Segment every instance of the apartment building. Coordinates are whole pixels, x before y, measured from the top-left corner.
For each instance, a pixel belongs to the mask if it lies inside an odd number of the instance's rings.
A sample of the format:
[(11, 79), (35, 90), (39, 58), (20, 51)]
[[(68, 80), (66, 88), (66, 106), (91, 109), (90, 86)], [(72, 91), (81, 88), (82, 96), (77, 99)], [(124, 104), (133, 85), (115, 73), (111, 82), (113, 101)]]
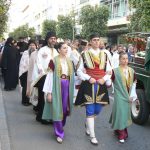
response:
[[(56, 1), (50, 0), (32, 0), (20, 1), (19, 4), (17, 0), (14, 0), (13, 6), (12, 8), (11, 6), (10, 13), (14, 12), (14, 10), (18, 9), (20, 10), (15, 13), (16, 14), (15, 16), (10, 14), (9, 31), (12, 31), (19, 26), (26, 24), (30, 25), (28, 26), (30, 27), (34, 27), (37, 35), (40, 35), (42, 30), (42, 25), (43, 21), (47, 19), (52, 20), (57, 20), (58, 15), (67, 15), (71, 11), (73, 2), (70, 0), (54, 0)], [(13, 20), (15, 19), (16, 21)]]
[(104, 5), (108, 6), (110, 14), (109, 16), (108, 25), (109, 31), (107, 37), (108, 35), (108, 39), (109, 43), (118, 43), (120, 35), (124, 34), (128, 32), (128, 27), (127, 27), (130, 22), (129, 23), (129, 19), (128, 19), (131, 12), (129, 8), (128, 0), (100, 0), (100, 5)]

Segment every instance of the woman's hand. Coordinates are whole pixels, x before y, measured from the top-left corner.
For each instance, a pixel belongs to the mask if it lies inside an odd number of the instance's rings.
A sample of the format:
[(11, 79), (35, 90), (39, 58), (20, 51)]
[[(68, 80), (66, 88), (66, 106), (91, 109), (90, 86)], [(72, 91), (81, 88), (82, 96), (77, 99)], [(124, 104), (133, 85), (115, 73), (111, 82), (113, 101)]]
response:
[(47, 100), (50, 104), (52, 101), (52, 95), (53, 94), (49, 93), (47, 95)]

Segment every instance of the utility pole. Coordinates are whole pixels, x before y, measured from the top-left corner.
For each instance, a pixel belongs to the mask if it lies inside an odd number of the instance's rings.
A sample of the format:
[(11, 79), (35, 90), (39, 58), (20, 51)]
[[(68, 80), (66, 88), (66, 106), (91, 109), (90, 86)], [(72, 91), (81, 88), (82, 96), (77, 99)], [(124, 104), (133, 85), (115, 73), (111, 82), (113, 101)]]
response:
[(72, 4), (73, 17), (73, 24), (72, 28), (73, 36), (72, 38), (74, 41), (75, 37), (75, 10), (76, 4), (76, 0), (74, 2), (74, 4)]

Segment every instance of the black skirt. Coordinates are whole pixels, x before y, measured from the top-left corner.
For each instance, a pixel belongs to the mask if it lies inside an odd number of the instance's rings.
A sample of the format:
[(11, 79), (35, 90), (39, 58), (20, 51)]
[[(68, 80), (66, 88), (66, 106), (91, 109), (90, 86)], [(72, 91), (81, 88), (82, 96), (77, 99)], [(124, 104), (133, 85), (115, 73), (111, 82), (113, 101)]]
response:
[(107, 88), (105, 84), (103, 85), (98, 84), (98, 87), (96, 95), (94, 93), (94, 84), (89, 83), (89, 81), (83, 81), (80, 86), (80, 88), (77, 95), (75, 103), (76, 106), (88, 104), (98, 103), (106, 105), (107, 104), (109, 104), (109, 99), (108, 92)]

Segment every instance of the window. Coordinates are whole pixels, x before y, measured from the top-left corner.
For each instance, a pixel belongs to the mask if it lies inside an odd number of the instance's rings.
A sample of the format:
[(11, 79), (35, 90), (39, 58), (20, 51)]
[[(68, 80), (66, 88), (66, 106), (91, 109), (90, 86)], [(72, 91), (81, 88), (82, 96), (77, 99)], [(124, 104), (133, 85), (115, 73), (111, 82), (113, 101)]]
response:
[(113, 18), (119, 17), (119, 3), (115, 4), (113, 6)]
[(90, 1), (88, 0), (80, 0), (80, 4)]

